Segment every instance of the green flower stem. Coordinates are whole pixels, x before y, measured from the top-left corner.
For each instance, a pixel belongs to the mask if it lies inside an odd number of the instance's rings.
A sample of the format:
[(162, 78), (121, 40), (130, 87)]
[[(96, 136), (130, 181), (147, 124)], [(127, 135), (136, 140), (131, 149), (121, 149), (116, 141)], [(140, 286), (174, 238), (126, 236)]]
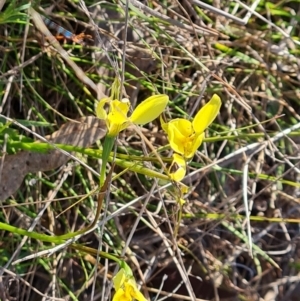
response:
[(73, 232), (58, 236), (52, 236), (44, 234), (42, 234), (32, 231), (28, 231), (24, 229), (19, 228), (0, 222), (0, 230), (4, 230), (12, 233), (22, 235), (20, 236), (25, 236), (36, 239), (40, 241), (48, 242), (56, 244), (62, 244), (66, 242), (66, 240), (70, 239), (80, 234), (83, 234), (86, 230), (86, 228), (82, 230), (75, 232)]
[[(135, 156), (123, 154), (116, 154), (117, 158), (114, 159), (115, 164), (123, 168), (152, 177), (163, 180), (171, 180), (167, 175), (145, 167), (133, 161), (142, 161), (157, 162), (157, 158), (153, 156), (154, 157), (149, 157)], [(77, 152), (81, 154), (86, 155), (93, 158), (99, 158), (102, 154), (102, 159), (105, 158), (103, 155), (104, 150), (98, 150), (90, 149), (68, 145), (62, 144), (55, 144), (56, 147), (69, 152)], [(44, 153), (55, 148), (53, 146), (46, 143), (29, 143), (23, 142), (21, 143), (12, 143), (13, 146), (26, 150), (34, 152)], [(104, 173), (103, 179), (100, 183), (104, 183), (105, 179), (106, 163), (108, 162), (112, 162), (114, 157), (114, 152), (108, 152), (108, 158), (105, 164), (103, 160), (103, 163), (101, 167), (101, 172)], [(161, 157), (164, 162), (170, 163), (172, 160), (171, 158)], [(113, 143), (111, 147), (113, 147)]]
[(129, 276), (133, 277), (133, 274), (131, 269), (125, 261), (121, 260), (120, 261), (119, 265), (121, 269), (122, 267), (126, 273), (127, 276)]
[[(67, 239), (71, 238), (77, 235), (80, 231), (73, 233), (69, 233), (69, 235), (53, 236), (38, 233), (33, 231), (29, 231), (19, 228), (0, 222), (0, 229), (3, 230), (16, 234), (18, 234), (22, 236), (26, 236), (32, 238), (42, 241), (56, 244), (57, 245), (65, 243)], [(88, 247), (73, 243), (71, 247), (82, 252), (83, 252), (91, 254), (97, 254), (98, 252), (97, 250)], [(109, 259), (114, 261), (119, 265), (121, 266), (122, 262), (119, 258), (114, 255), (108, 253), (100, 250), (99, 255), (103, 258)]]
[[(106, 163), (114, 161), (116, 165), (121, 167), (147, 176), (169, 181), (171, 179), (166, 175), (161, 173), (150, 169), (132, 161), (136, 160), (143, 161), (158, 161), (155, 157), (146, 158), (142, 157), (130, 156), (131, 155), (119, 154), (122, 159), (118, 158), (114, 158), (114, 153), (110, 152)], [(104, 157), (103, 155), (104, 149), (102, 152), (101, 150), (85, 149), (84, 148), (65, 145), (60, 144), (56, 144), (56, 146), (64, 150), (71, 152), (75, 151), (95, 158), (99, 158), (99, 154), (103, 153), (102, 154), (102, 158)], [(171, 158), (164, 158), (163, 160), (167, 162), (171, 162)], [(105, 178), (105, 169), (104, 170), (104, 180)], [(104, 162), (101, 165), (105, 167)], [(53, 147), (49, 147), (50, 150)], [(116, 156), (120, 156), (117, 153)], [(44, 145), (48, 146), (47, 144)], [(103, 183), (105, 182), (100, 182)]]
[(115, 262), (116, 262), (120, 267), (123, 261), (116, 256), (106, 252), (102, 251), (99, 252), (99, 251), (93, 248), (87, 247), (88, 246), (84, 246), (77, 244), (71, 244), (71, 246), (72, 248), (77, 250), (81, 252), (87, 253), (88, 254), (92, 254), (96, 256), (98, 254), (101, 256), (99, 257), (105, 258), (111, 260)]
[(36, 239), (41, 241), (48, 242), (56, 244), (61, 244), (65, 242), (66, 241), (59, 236), (51, 236), (34, 232), (35, 231), (30, 232), (26, 230), (19, 228), (0, 222), (0, 229), (3, 230), (16, 234), (18, 234), (22, 236), (25, 236)]
[[(116, 158), (114, 161), (116, 165), (123, 167), (140, 174), (143, 174), (147, 176), (164, 180), (170, 181), (170, 180), (169, 176), (166, 175), (156, 171), (150, 169), (140, 165), (139, 164), (130, 162)], [(109, 157), (109, 161), (112, 161), (112, 159), (113, 158)]]
[(106, 175), (105, 176), (106, 169), (106, 165), (109, 160), (110, 154), (114, 145), (115, 140), (115, 136), (108, 136), (108, 134), (105, 138), (103, 145), (102, 158), (102, 162), (100, 174), (100, 180), (99, 187), (101, 188), (105, 181)]

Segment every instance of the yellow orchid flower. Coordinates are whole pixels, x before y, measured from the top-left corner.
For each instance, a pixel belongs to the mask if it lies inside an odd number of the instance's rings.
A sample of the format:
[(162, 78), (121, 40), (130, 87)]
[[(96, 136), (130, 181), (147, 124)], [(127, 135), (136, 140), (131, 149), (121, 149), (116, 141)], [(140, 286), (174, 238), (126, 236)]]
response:
[[(130, 117), (127, 117), (130, 106), (130, 103), (128, 99), (122, 99), (122, 101), (116, 100), (112, 100), (108, 98), (101, 99), (98, 104), (96, 110), (96, 114), (99, 119), (105, 120), (107, 125), (108, 131), (108, 136), (113, 137), (117, 136), (119, 132), (123, 130), (128, 127), (131, 123), (141, 125), (143, 125), (152, 121), (158, 117), (165, 109), (167, 105), (169, 100), (168, 95), (160, 94), (149, 97), (137, 106)], [(107, 115), (104, 107), (107, 102), (109, 105), (109, 111)]]
[(132, 275), (127, 273), (126, 272), (122, 267), (113, 279), (114, 289), (115, 287), (116, 292), (113, 298), (113, 301), (130, 301), (134, 300), (143, 301), (148, 301), (138, 289), (135, 281)]
[(196, 115), (193, 121), (191, 122), (185, 119), (180, 118), (172, 120), (166, 124), (161, 118), (162, 127), (166, 133), (167, 133), (171, 148), (177, 153), (181, 155), (186, 159), (191, 159), (203, 141), (205, 129), (213, 122), (219, 112), (221, 105), (221, 101), (218, 95), (214, 94), (210, 100)]

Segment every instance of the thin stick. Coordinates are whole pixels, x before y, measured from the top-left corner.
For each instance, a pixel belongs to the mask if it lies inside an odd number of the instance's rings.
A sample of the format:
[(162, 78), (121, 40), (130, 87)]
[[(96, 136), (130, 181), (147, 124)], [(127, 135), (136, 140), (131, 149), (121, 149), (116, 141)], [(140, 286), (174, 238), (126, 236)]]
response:
[(51, 45), (58, 51), (61, 56), (65, 61), (74, 71), (77, 77), (85, 84), (95, 91), (100, 98), (105, 97), (106, 97), (103, 92), (99, 91), (99, 90), (96, 85), (91, 79), (87, 77), (83, 70), (75, 63), (71, 60), (68, 54), (62, 47), (60, 44), (51, 33), (48, 29), (44, 23), (42, 18), (38, 12), (36, 11), (31, 7), (30, 6), (29, 11), (32, 17), (32, 19), (35, 25), (40, 32), (45, 35), (45, 36)]

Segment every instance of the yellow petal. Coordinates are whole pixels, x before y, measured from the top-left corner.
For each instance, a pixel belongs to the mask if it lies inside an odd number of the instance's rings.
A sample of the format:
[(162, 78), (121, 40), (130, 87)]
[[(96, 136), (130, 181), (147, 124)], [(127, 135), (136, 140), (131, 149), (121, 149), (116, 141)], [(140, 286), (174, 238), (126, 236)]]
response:
[(126, 278), (126, 274), (124, 269), (120, 269), (117, 274), (113, 277), (113, 284), (116, 291), (117, 291), (122, 287), (124, 283)]
[(188, 139), (190, 134), (192, 134), (192, 126), (191, 122), (185, 119), (173, 119), (175, 120), (171, 120), (168, 124), (168, 130), (167, 135), (168, 133), (168, 139), (170, 143), (171, 148), (176, 152), (182, 155), (185, 155), (185, 151), (187, 147), (186, 142)]
[(115, 293), (112, 301), (132, 301), (132, 299), (130, 295), (126, 294), (126, 293), (121, 287), (120, 289), (115, 292), (117, 293)]
[(134, 279), (129, 279), (127, 283), (125, 285), (125, 291), (130, 292), (131, 297), (139, 301), (147, 301), (147, 300), (143, 295), (138, 289), (136, 283)]
[(111, 101), (110, 106), (110, 112), (113, 113), (117, 113), (122, 115), (127, 118), (127, 115), (130, 107), (130, 103), (128, 99), (126, 98), (125, 98), (121, 100), (123, 101), (115, 100)]
[(198, 134), (199, 134), (203, 133), (208, 126), (212, 123), (218, 114), (221, 106), (221, 100), (219, 96), (215, 94), (214, 94), (208, 103), (203, 107), (200, 110), (195, 117), (192, 124), (193, 124), (194, 131)]
[(107, 114), (104, 108), (104, 106), (108, 101), (109, 103), (109, 98), (104, 98), (100, 100), (97, 105), (96, 110), (96, 116), (100, 119), (106, 120), (107, 116)]
[(187, 138), (191, 136), (194, 132), (194, 130), (191, 122), (187, 120), (182, 118), (177, 118), (179, 119), (174, 119), (169, 122), (169, 124), (172, 124), (172, 126), (175, 126), (181, 134), (183, 136)]
[(122, 101), (122, 102), (118, 100), (115, 100), (111, 102), (110, 108), (110, 112), (107, 117), (108, 129), (108, 135), (111, 136), (117, 136), (119, 132), (123, 130), (127, 127), (128, 127), (130, 123), (128, 117), (127, 119), (127, 114), (129, 110), (130, 105), (129, 100)]
[(186, 202), (183, 198), (179, 198), (178, 202), (179, 204), (179, 205), (183, 206)]
[(155, 95), (148, 98), (138, 105), (133, 112), (130, 119), (133, 123), (141, 125), (143, 125), (152, 121), (158, 117), (165, 109), (168, 103), (169, 99), (170, 98), (166, 95), (162, 94), (158, 95)]
[(205, 135), (203, 133), (199, 135), (194, 135), (193, 139), (190, 142), (185, 150), (185, 158), (190, 159), (194, 156), (195, 153), (202, 143), (203, 140)]
[(113, 298), (113, 301), (131, 301), (134, 299), (140, 301), (148, 301), (138, 289), (135, 281), (134, 278), (127, 278), (129, 277), (126, 273), (124, 269), (120, 269), (120, 270), (117, 274), (113, 279), (114, 287), (116, 290), (116, 292)]
[(136, 290), (132, 296), (133, 298), (139, 301), (147, 301), (147, 300), (144, 296), (140, 291)]
[(190, 188), (185, 185), (181, 183), (180, 188), (181, 193), (184, 194), (188, 193), (189, 189)]
[[(184, 177), (186, 173), (186, 163), (185, 159), (181, 156), (177, 154), (173, 154), (173, 161), (169, 170), (169, 176), (170, 174), (171, 179), (175, 181), (181, 181)], [(174, 169), (175, 168), (176, 168), (175, 172), (170, 172), (170, 170)]]

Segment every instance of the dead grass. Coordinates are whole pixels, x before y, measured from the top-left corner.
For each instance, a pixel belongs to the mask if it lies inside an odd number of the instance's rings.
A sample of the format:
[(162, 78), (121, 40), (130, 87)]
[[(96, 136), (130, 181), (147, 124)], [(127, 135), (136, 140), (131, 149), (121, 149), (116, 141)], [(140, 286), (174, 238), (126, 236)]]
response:
[[(131, 267), (148, 300), (265, 300), (298, 301), (300, 252), (299, 245), (299, 71), (299, 1), (282, 1), (277, 5), (261, 1), (244, 26), (213, 11), (197, 7), (194, 1), (148, 1), (148, 9), (131, 7), (127, 21), (121, 3), (104, 2), (93, 6), (86, 1), (92, 16), (90, 20), (79, 5), (65, 1), (54, 3), (49, 17), (68, 29), (92, 35), (94, 42), (88, 39), (84, 46), (67, 41), (61, 43), (69, 56), (67, 60), (62, 58), (58, 49), (48, 44), (38, 29), (20, 20), (28, 15), (25, 3), (13, 2), (3, 5), (0, 32), (1, 71), (0, 136), (2, 146), (1, 171), (7, 156), (24, 151), (41, 152), (35, 144), (24, 145), (54, 132), (70, 120), (93, 114), (97, 92), (84, 85), (67, 61), (73, 60), (97, 86), (98, 91), (107, 95), (116, 74), (124, 71), (125, 87), (133, 107), (154, 92), (167, 93), (171, 100), (166, 118), (192, 117), (215, 92), (222, 98), (221, 112), (206, 134), (207, 139), (191, 162), (184, 182), (189, 188), (184, 206), (180, 209), (174, 200), (174, 191), (163, 181), (129, 170), (113, 180), (97, 226), (91, 232), (76, 238), (77, 244), (93, 248), (94, 252), (85, 252), (69, 247), (67, 243), (52, 244), (1, 229), (1, 265), (0, 300), (112, 300), (111, 282), (116, 266), (113, 262), (97, 257), (95, 253), (99, 249), (122, 256)], [(64, 165), (27, 173), (20, 188), (1, 202), (0, 221), (4, 224), (26, 229), (49, 235), (60, 235), (84, 229), (94, 220), (97, 205), (95, 193), (91, 193), (97, 184), (101, 156), (98, 142), (91, 147), (86, 144), (74, 154), (85, 166), (72, 159)], [(117, 153), (125, 156), (124, 162), (132, 162), (142, 158), (145, 167), (161, 172), (161, 166), (148, 158), (150, 151), (132, 128), (119, 135)], [(156, 149), (168, 143), (157, 120), (141, 130)], [(234, 13), (235, 1), (219, 1), (219, 8), (242, 19), (247, 11), (240, 6)], [(123, 47), (124, 29), (127, 22), (128, 32), (125, 53)], [(247, 220), (250, 224), (253, 247), (249, 248)], [(125, 166), (116, 165), (114, 176), (123, 171)], [(162, 154), (166, 158), (171, 153), (167, 148)], [(7, 123), (7, 116), (19, 122)], [(36, 5), (46, 8), (47, 0)], [(125, 56), (126, 68), (120, 63)], [(34, 254), (23, 262), (16, 261)], [(100, 27), (97, 32), (91, 20)], [(85, 200), (73, 205), (85, 195)], [(18, 7), (23, 15), (17, 15)], [(12, 173), (22, 168), (17, 166)], [(110, 65), (118, 63), (120, 68)]]

